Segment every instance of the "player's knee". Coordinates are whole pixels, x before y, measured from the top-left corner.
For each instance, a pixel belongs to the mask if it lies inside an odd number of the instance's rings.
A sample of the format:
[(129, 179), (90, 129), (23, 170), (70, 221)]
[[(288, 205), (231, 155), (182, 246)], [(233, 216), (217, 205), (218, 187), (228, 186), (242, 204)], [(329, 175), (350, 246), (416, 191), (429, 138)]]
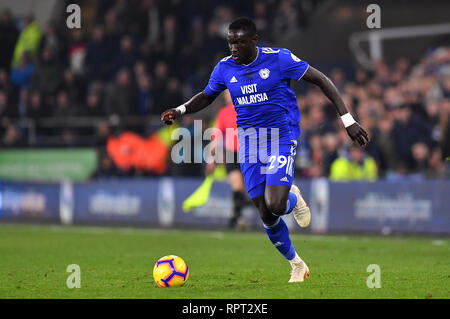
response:
[(267, 198), (266, 199), (266, 206), (268, 210), (271, 214), (278, 215), (282, 215), (286, 207), (286, 202), (275, 198), (269, 198), (271, 197)]
[(262, 220), (264, 224), (269, 224), (269, 225), (274, 223), (278, 218), (278, 216), (276, 216), (269, 211), (267, 210), (260, 211), (259, 212), (261, 220)]
[(284, 189), (281, 189), (273, 188), (268, 191), (265, 192), (264, 200), (268, 210), (273, 214), (278, 215), (282, 215), (284, 212), (286, 208), (286, 204), (288, 197), (289, 192), (284, 192)]

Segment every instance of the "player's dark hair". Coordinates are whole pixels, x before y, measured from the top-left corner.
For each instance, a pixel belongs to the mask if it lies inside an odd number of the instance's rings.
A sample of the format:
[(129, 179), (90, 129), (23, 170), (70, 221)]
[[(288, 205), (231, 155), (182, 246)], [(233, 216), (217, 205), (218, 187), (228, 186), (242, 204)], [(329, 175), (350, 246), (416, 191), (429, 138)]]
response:
[(230, 30), (242, 30), (246, 32), (251, 36), (256, 35), (257, 32), (255, 23), (250, 19), (245, 17), (241, 17), (236, 19), (231, 22), (228, 28)]

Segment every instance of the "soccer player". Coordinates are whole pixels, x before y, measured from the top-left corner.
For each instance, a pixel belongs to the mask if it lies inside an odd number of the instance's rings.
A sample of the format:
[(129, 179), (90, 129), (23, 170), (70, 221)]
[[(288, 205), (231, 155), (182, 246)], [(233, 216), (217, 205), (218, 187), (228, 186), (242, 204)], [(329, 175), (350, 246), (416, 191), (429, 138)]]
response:
[(350, 138), (361, 146), (365, 146), (369, 139), (365, 130), (356, 122), (348, 111), (336, 87), (324, 74), (297, 57), (287, 49), (257, 47), (258, 38), (254, 22), (247, 18), (238, 18), (229, 25), (227, 40), (231, 55), (222, 59), (215, 67), (206, 88), (184, 104), (166, 111), (160, 117), (165, 124), (171, 124), (185, 113), (194, 113), (206, 107), (226, 88), (230, 91), (237, 114), (237, 124), (240, 144), (239, 159), (246, 188), (258, 210), (268, 236), (272, 243), (290, 263), (292, 267), (290, 282), (301, 282), (310, 275), (309, 268), (296, 251), (290, 239), (288, 228), (280, 216), (293, 212), (294, 218), (301, 227), (308, 227), (311, 218), (310, 211), (297, 186), (293, 185), (293, 165), (298, 136), (300, 135), (300, 116), (294, 92), (290, 88), (290, 80), (298, 81), (302, 79), (319, 86), (322, 91), (332, 102), (341, 118)]

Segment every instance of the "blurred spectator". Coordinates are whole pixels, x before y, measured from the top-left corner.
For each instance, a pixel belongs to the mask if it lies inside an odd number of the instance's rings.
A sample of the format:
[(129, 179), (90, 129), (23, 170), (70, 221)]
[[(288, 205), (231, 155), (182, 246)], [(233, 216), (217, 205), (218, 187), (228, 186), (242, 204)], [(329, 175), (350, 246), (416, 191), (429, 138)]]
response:
[(159, 61), (156, 65), (154, 69), (154, 75), (152, 89), (152, 94), (154, 97), (155, 110), (152, 110), (152, 114), (160, 115), (159, 111), (163, 109), (167, 109), (169, 107), (166, 105), (164, 105), (164, 97), (166, 94), (168, 78), (169, 76), (169, 72), (167, 63), (163, 61)]
[(257, 28), (259, 35), (261, 39), (265, 39), (269, 36), (268, 32), (269, 32), (268, 28), (269, 24), (268, 17), (269, 13), (267, 9), (267, 5), (265, 2), (261, 1), (257, 1), (254, 3), (253, 10), (253, 19)]
[(19, 104), (17, 106), (20, 119), (27, 119), (28, 117), (27, 111), (28, 107), (28, 95), (29, 91), (26, 89), (21, 89), (19, 93), (19, 100), (17, 104)]
[(450, 163), (450, 99), (446, 99), (442, 101), (440, 109), (441, 109), (442, 115), (441, 113), (440, 126), (441, 130), (440, 147), (441, 145), (443, 159), (449, 158), (448, 160)]
[(148, 71), (147, 66), (145, 62), (141, 60), (139, 60), (134, 64), (133, 69), (134, 77), (138, 80), (140, 76), (149, 74), (148, 73)]
[(18, 117), (18, 114), (17, 109), (11, 102), (7, 92), (3, 91), (0, 91), (0, 119), (6, 119), (10, 120)]
[(400, 165), (397, 156), (395, 143), (392, 131), (393, 125), (393, 121), (390, 116), (386, 116), (380, 120), (378, 128), (379, 128), (378, 143), (380, 150), (380, 166), (379, 164), (380, 171), (380, 175), (384, 175), (388, 172), (397, 171)]
[(100, 147), (101, 146), (105, 147), (103, 146), (107, 145), (108, 138), (112, 135), (112, 132), (110, 127), (106, 121), (101, 121), (97, 126), (96, 130), (95, 139), (95, 145)]
[(50, 49), (57, 60), (62, 61), (66, 60), (65, 44), (58, 32), (54, 23), (50, 22), (45, 28), (39, 46), (41, 50), (46, 47)]
[(76, 141), (75, 134), (73, 130), (69, 128), (64, 128), (61, 135), (61, 146), (66, 147), (73, 147), (77, 146)]
[(153, 105), (151, 95), (151, 89), (150, 91), (151, 86), (150, 79), (146, 74), (142, 74), (138, 76), (138, 110), (140, 115), (148, 115)]
[(49, 113), (47, 108), (44, 104), (43, 102), (43, 98), (40, 92), (38, 91), (32, 91), (29, 97), (29, 101), (27, 105), (27, 116), (32, 119), (37, 120), (42, 118), (48, 116)]
[(125, 31), (125, 24), (128, 22), (124, 19), (119, 19), (118, 17), (118, 13), (116, 9), (117, 8), (111, 8), (106, 12), (104, 21), (105, 31), (106, 36), (108, 37), (111, 42), (118, 42), (120, 35), (122, 35)]
[(415, 174), (419, 176), (423, 175), (428, 168), (429, 150), (428, 146), (424, 143), (423, 142), (419, 142), (412, 145), (411, 151), (413, 159), (413, 166), (411, 172), (413, 174)]
[(309, 109), (309, 113), (308, 115), (310, 124), (310, 128), (308, 130), (308, 134), (324, 134), (330, 132), (334, 132), (335, 130), (332, 126), (327, 120), (325, 116), (325, 111), (324, 113), (323, 107), (318, 104), (313, 106)]
[(9, 9), (4, 9), (0, 14), (0, 42), (2, 47), (0, 51), (0, 70), (3, 69), (9, 70), (11, 66), (12, 57), (19, 32), (13, 20), (13, 18)]
[(84, 36), (83, 29), (78, 29), (76, 28), (71, 30), (71, 37), (69, 41), (67, 52), (71, 71), (73, 72), (75, 76), (79, 76), (84, 75), (85, 70), (84, 66), (87, 50), (87, 45), (85, 41)]
[[(203, 158), (203, 154), (195, 154), (195, 152), (202, 152), (201, 149), (195, 149), (189, 150), (185, 148), (181, 148), (176, 156), (182, 157), (186, 161), (176, 164), (172, 161), (169, 162), (169, 169), (172, 174), (178, 176), (204, 176), (204, 172), (203, 163), (195, 163), (195, 158)], [(186, 138), (190, 138), (189, 145), (194, 145), (195, 139), (196, 138), (194, 130), (194, 118), (191, 114), (187, 114), (187, 116), (183, 116), (180, 121), (182, 126), (189, 130), (190, 134)], [(181, 141), (182, 140), (175, 141), (175, 145)], [(202, 123), (204, 126), (206, 121), (202, 121)], [(202, 144), (206, 144), (204, 140)], [(202, 145), (202, 149), (205, 146), (206, 145)]]
[(295, 7), (295, 2), (291, 0), (282, 0), (278, 7), (274, 18), (272, 32), (272, 39), (279, 39), (280, 37), (286, 39), (291, 37), (295, 31), (297, 26), (297, 14), (298, 10)]
[(165, 17), (163, 21), (163, 46), (165, 54), (169, 56), (173, 55), (177, 50), (177, 38), (176, 21), (174, 16), (168, 15), (170, 16)]
[(100, 179), (116, 177), (123, 175), (124, 175), (122, 171), (118, 168), (116, 166), (113, 161), (110, 157), (107, 152), (103, 150), (103, 151), (100, 152), (99, 157), (99, 161), (97, 170), (94, 172), (91, 178), (96, 179)]
[(305, 177), (311, 178), (315, 178), (319, 177), (324, 176), (324, 169), (322, 165), (322, 161), (324, 157), (323, 152), (321, 138), (320, 134), (314, 133), (308, 136), (309, 151), (309, 155), (311, 159), (311, 163), (305, 172)]
[(105, 31), (103, 25), (95, 25), (92, 34), (92, 41), (88, 44), (87, 49), (85, 60), (87, 75), (88, 79), (91, 81), (95, 79), (100, 78), (104, 80), (108, 78), (110, 73), (109, 66), (108, 62), (112, 53), (108, 42), (105, 37)]
[(120, 48), (115, 55), (112, 62), (110, 66), (113, 70), (119, 70), (124, 68), (128, 69), (132, 69), (137, 59), (137, 54), (136, 54), (132, 38), (128, 35), (126, 35), (121, 38), (120, 43)]
[(211, 63), (215, 63), (219, 61), (216, 58), (216, 56), (219, 55), (223, 57), (229, 54), (228, 48), (225, 39), (220, 36), (219, 31), (219, 26), (215, 20), (210, 20), (207, 26), (207, 34), (204, 43), (207, 44), (200, 52), (196, 52), (196, 54), (202, 54), (201, 61), (211, 61)]
[(37, 64), (35, 72), (33, 74), (31, 86), (33, 90), (38, 90), (47, 94), (54, 94), (58, 88), (61, 83), (62, 70), (58, 60), (55, 57), (53, 53), (50, 48), (46, 47), (42, 50), (40, 58)]
[(61, 91), (57, 94), (56, 105), (52, 115), (57, 118), (63, 118), (68, 117), (75, 116), (79, 115), (79, 111), (77, 107), (74, 103), (69, 100), (69, 97), (66, 91)]
[(0, 69), (0, 90), (5, 92), (9, 94), (13, 91), (12, 88), (8, 74), (9, 73), (5, 70), (7, 69)]
[(362, 69), (357, 69), (355, 73), (355, 80), (356, 84), (361, 85), (366, 85), (369, 80), (368, 72)]
[(172, 77), (168, 79), (167, 84), (166, 83), (167, 88), (164, 94), (163, 94), (157, 99), (158, 103), (154, 107), (152, 111), (155, 115), (160, 114), (171, 105), (181, 105), (184, 101), (181, 90), (180, 84), (177, 78)]
[(107, 111), (109, 115), (115, 114), (119, 116), (135, 115), (137, 113), (138, 109), (136, 98), (136, 91), (133, 86), (130, 71), (127, 69), (121, 69), (116, 76), (116, 82), (110, 86), (107, 90), (106, 97), (106, 105)]
[(103, 107), (101, 99), (98, 93), (94, 91), (91, 91), (87, 96), (86, 104), (86, 108), (85, 109), (82, 113), (87, 116), (94, 117), (99, 117), (104, 116), (106, 115)]
[(323, 173), (325, 176), (329, 176), (332, 163), (338, 158), (338, 138), (336, 134), (332, 133), (328, 133), (323, 136), (322, 143), (324, 151), (323, 158), (323, 165), (324, 169)]
[(154, 0), (143, 0), (141, 13), (144, 13), (140, 18), (143, 23), (141, 25), (144, 30), (142, 30), (143, 35), (146, 35), (145, 40), (151, 45), (157, 44), (160, 27), (160, 14), (157, 2)]
[(333, 162), (331, 166), (330, 173), (330, 179), (335, 182), (358, 181), (375, 181), (378, 177), (377, 167), (374, 159), (366, 155), (363, 150), (359, 146), (353, 145), (350, 149), (348, 157), (340, 157)]
[(430, 140), (430, 128), (421, 120), (412, 114), (412, 109), (408, 106), (403, 104), (392, 112), (395, 120), (392, 132), (396, 147), (396, 152), (398, 155), (402, 166), (409, 170), (413, 168), (414, 165), (411, 151), (413, 144), (420, 141), (429, 144)]
[(86, 88), (81, 78), (77, 77), (74, 73), (70, 68), (66, 68), (63, 72), (63, 76), (62, 81), (60, 85), (59, 90), (63, 90), (67, 92), (70, 100), (79, 103), (81, 103), (86, 95)]
[(14, 125), (11, 124), (7, 126), (6, 131), (2, 139), (1, 143), (2, 147), (23, 147), (25, 144), (23, 140), (20, 132), (18, 128)]
[(431, 179), (437, 179), (444, 178), (449, 179), (450, 177), (450, 172), (449, 167), (445, 165), (443, 160), (442, 159), (442, 153), (440, 149), (439, 148), (435, 148), (431, 153), (428, 159), (428, 165), (427, 169), (423, 172), (423, 176), (426, 178)]
[(346, 81), (344, 72), (341, 70), (343, 69), (335, 68), (331, 71), (330, 78), (340, 92), (343, 92), (344, 90), (344, 86)]
[(442, 80), (442, 94), (443, 98), (448, 99), (450, 99), (450, 74), (446, 75), (445, 75)]
[(30, 59), (29, 54), (26, 50), (22, 56), (18, 65), (12, 69), (11, 76), (11, 83), (18, 87), (20, 89), (28, 89), (30, 85), (32, 75), (34, 71), (34, 63)]
[(16, 67), (19, 63), (22, 56), (25, 51), (28, 51), (30, 54), (33, 60), (36, 56), (39, 48), (39, 44), (41, 40), (42, 35), (39, 27), (37, 23), (32, 15), (27, 15), (24, 22), (25, 26), (23, 30), (20, 32), (19, 37), (16, 44), (14, 49), (13, 58), (11, 64), (12, 67)]

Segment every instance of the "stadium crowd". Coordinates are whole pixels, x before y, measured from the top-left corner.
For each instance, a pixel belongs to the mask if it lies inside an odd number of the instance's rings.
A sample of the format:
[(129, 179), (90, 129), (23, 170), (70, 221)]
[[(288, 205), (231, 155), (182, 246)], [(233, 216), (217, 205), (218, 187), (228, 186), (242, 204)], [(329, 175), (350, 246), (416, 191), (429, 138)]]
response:
[[(306, 10), (299, 1), (283, 0), (280, 4), (275, 1), (229, 1), (225, 7), (218, 1), (205, 1), (104, 0), (98, 2), (97, 13), (91, 26), (79, 29), (59, 28), (57, 23), (51, 22), (42, 31), (31, 15), (20, 20), (5, 9), (0, 16), (0, 128), (1, 148), (55, 146), (95, 146), (102, 150), (99, 170), (105, 174), (122, 175), (137, 174), (120, 172), (104, 151), (109, 137), (119, 133), (117, 121), (132, 116), (143, 118), (160, 115), (167, 108), (179, 105), (195, 93), (203, 90), (215, 62), (229, 54), (225, 39), (228, 24), (236, 14), (254, 18), (262, 40), (259, 45), (272, 45), (277, 34), (287, 34), (307, 22)], [(376, 61), (374, 71), (356, 70), (353, 78), (347, 79), (343, 70), (335, 69), (328, 75), (339, 89), (348, 108), (359, 122), (370, 132), (371, 140), (365, 150), (354, 148), (333, 107), (324, 95), (313, 86), (308, 86), (306, 93), (298, 94), (302, 131), (295, 164), (297, 177), (312, 178), (327, 176), (336, 181), (387, 178), (449, 178), (450, 152), (450, 47), (440, 47), (426, 53), (422, 60), (413, 62), (405, 58), (399, 59), (395, 65), (389, 66), (382, 61)], [(93, 128), (70, 125), (73, 117), (97, 119)], [(148, 127), (143, 122), (134, 130), (140, 134), (150, 134)], [(203, 175), (197, 165), (185, 170), (194, 175)], [(65, 125), (39, 125), (43, 120), (50, 119)], [(178, 174), (181, 170), (170, 165), (165, 174)], [(182, 120), (181, 125), (191, 127), (194, 116)], [(214, 111), (202, 115), (207, 122), (213, 120)], [(88, 141), (76, 138), (82, 134), (89, 136)]]

